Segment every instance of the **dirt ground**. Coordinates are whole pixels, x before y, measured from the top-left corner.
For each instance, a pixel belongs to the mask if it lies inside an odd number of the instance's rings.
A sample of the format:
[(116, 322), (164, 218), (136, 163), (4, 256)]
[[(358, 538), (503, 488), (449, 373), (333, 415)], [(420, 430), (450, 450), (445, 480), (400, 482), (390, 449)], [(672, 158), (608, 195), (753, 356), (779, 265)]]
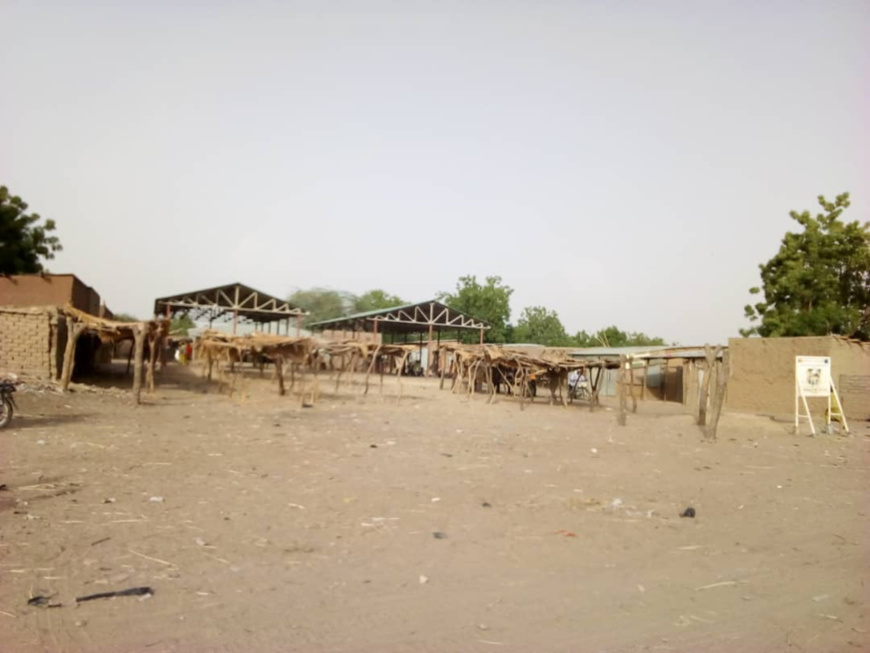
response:
[[(725, 414), (718, 443), (706, 444), (682, 406), (648, 401), (620, 428), (611, 410), (551, 407), (540, 401), (523, 411), (509, 398), (492, 405), (439, 391), (437, 381), (407, 381), (401, 405), (396, 406), (394, 381), (362, 398), (358, 386), (343, 385), (337, 396), (326, 382), (318, 405), (305, 410), (293, 396), (279, 398), (269, 381), (252, 378), (228, 398), (187, 370), (169, 368), (157, 393), (138, 409), (121, 393), (19, 393), (21, 413), (0, 440), (0, 584), (0, 652), (83, 651), (583, 652), (588, 651), (854, 651), (870, 647), (868, 607), (868, 480), (870, 428), (855, 423), (853, 437), (796, 437), (787, 425), (751, 415)], [(138, 586), (152, 586), (154, 596), (105, 599), (76, 604), (76, 596)], [(28, 599), (40, 594), (61, 607), (28, 606)], [(678, 517), (687, 505), (698, 511), (694, 519)]]

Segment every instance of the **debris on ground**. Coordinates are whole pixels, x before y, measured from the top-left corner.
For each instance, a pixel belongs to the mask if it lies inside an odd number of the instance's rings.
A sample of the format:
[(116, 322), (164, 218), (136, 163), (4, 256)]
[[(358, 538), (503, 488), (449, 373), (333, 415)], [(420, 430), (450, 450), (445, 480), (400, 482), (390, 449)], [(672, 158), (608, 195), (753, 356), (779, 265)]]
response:
[(136, 587), (124, 590), (98, 593), (75, 598), (77, 603), (79, 603), (99, 599), (120, 597), (127, 596), (140, 596), (153, 595), (154, 591), (151, 587), (146, 586), (142, 587)]
[(682, 518), (693, 518), (697, 515), (694, 508), (690, 506), (685, 509), (679, 516)]
[(51, 599), (56, 595), (44, 596), (46, 595), (37, 595), (30, 598), (27, 602), (27, 606), (36, 606), (50, 608), (55, 608), (62, 607), (62, 603), (51, 603)]
[(437, 531), (432, 533), (433, 538), (438, 539), (445, 539), (447, 538), (447, 534), (443, 532)]

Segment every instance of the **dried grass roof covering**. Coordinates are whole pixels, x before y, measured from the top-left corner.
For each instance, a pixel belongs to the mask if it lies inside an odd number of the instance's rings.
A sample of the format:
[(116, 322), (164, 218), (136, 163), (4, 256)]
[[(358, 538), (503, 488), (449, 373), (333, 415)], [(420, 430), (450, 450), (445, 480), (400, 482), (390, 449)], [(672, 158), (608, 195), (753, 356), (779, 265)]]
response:
[(58, 311), (69, 319), (83, 326), (85, 332), (89, 332), (98, 335), (103, 341), (115, 342), (128, 339), (134, 339), (137, 332), (142, 325), (148, 333), (158, 333), (164, 335), (168, 333), (170, 321), (166, 319), (150, 320), (138, 322), (121, 322), (97, 317), (68, 305)]
[(544, 350), (541, 355), (533, 355), (527, 351), (502, 347), (493, 345), (465, 345), (450, 343), (441, 346), (446, 350), (451, 351), (458, 357), (468, 360), (484, 361), (491, 365), (526, 369), (537, 372), (557, 372), (591, 367), (618, 368), (619, 361), (601, 359), (595, 360), (579, 360), (571, 358), (566, 351), (555, 349)]

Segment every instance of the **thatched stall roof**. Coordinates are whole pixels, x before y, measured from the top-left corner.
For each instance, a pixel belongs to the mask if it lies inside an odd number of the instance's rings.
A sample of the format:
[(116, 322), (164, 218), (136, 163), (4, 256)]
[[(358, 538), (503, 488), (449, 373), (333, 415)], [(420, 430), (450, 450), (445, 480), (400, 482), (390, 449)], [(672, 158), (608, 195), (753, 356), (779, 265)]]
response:
[(144, 361), (145, 342), (148, 341), (150, 348), (146, 380), (149, 391), (153, 392), (155, 381), (155, 367), (158, 359), (158, 355), (169, 332), (169, 319), (159, 319), (137, 322), (120, 322), (94, 316), (69, 305), (59, 310), (67, 320), (68, 328), (61, 379), (61, 385), (64, 390), (68, 389), (75, 363), (75, 355), (78, 338), (85, 333), (95, 334), (104, 342), (115, 343), (125, 340), (134, 340), (135, 359), (133, 383), (133, 393), (137, 404), (140, 399)]

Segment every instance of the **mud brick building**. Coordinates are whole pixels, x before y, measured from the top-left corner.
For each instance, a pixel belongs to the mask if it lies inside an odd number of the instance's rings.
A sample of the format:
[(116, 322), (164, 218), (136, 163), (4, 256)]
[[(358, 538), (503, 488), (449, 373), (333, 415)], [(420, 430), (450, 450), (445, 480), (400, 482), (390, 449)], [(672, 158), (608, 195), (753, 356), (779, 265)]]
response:
[[(44, 379), (56, 379), (60, 374), (67, 334), (66, 319), (59, 309), (68, 305), (98, 317), (112, 317), (102, 303), (99, 294), (72, 274), (45, 275), (19, 275), (0, 277), (0, 372), (8, 372)], [(107, 355), (97, 338), (90, 338), (78, 346), (76, 353), (76, 370), (86, 373)]]

